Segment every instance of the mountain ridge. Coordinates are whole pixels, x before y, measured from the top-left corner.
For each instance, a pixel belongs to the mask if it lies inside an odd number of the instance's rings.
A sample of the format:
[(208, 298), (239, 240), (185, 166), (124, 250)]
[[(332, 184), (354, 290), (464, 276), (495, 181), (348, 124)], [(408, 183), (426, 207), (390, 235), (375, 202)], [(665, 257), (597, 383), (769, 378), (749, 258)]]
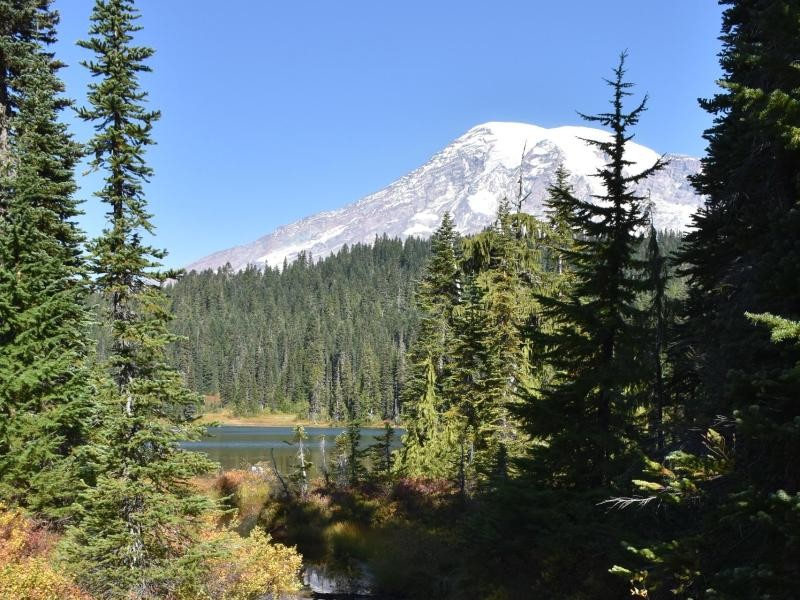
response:
[[(430, 160), (383, 188), (341, 208), (320, 212), (282, 226), (251, 242), (215, 252), (188, 265), (187, 270), (215, 269), (228, 264), (237, 271), (250, 265), (275, 267), (292, 260), (301, 252), (311, 253), (315, 257), (326, 256), (346, 245), (372, 241), (376, 235), (427, 237), (436, 229), (445, 210), (453, 215), (456, 228), (463, 234), (478, 232), (492, 222), (500, 198), (515, 196), (521, 168), (524, 190), (528, 197), (522, 208), (534, 214), (542, 214), (542, 202), (557, 166), (562, 163), (569, 170), (576, 195), (587, 199), (602, 192), (599, 181), (591, 175), (607, 160), (599, 150), (581, 139), (608, 139), (610, 133), (589, 127), (565, 126), (550, 128), (524, 123), (494, 121), (475, 126), (432, 156)], [(701, 168), (699, 158), (677, 154), (666, 154), (668, 165), (635, 187), (640, 193), (651, 197), (656, 226), (663, 229), (684, 230), (701, 201), (687, 179)], [(626, 146), (626, 159), (632, 162), (630, 169), (638, 172), (652, 165), (661, 155), (651, 149), (630, 141)]]

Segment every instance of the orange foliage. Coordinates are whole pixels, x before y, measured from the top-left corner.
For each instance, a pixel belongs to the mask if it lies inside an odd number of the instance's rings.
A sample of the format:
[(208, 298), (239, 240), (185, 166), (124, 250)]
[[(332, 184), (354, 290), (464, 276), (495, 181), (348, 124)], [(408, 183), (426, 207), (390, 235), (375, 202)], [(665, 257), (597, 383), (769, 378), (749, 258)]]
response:
[(42, 525), (34, 522), (17, 510), (9, 510), (0, 504), (0, 597), (4, 600), (91, 600), (90, 596), (83, 592), (64, 575), (54, 569), (47, 559), (58, 537)]

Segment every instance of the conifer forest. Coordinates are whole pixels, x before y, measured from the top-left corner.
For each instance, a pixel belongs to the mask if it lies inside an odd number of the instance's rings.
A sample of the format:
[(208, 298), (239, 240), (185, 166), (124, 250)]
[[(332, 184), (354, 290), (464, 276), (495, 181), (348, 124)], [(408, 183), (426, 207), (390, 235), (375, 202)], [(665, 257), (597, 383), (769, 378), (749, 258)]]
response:
[[(543, 215), (522, 211), (528, 188), (521, 168), (517, 189), (500, 199), (492, 225), (475, 234), (462, 234), (447, 212), (430, 238), (379, 236), (320, 257), (303, 252), (283, 265), (184, 272), (163, 267), (166, 251), (155, 246), (147, 186), (157, 175), (148, 160), (161, 116), (146, 87), (156, 49), (140, 44), (140, 8), (134, 0), (96, 0), (80, 46), (88, 79), (85, 104), (66, 95), (58, 53), (59, 15), (53, 0), (0, 0), (0, 598), (10, 600), (255, 600), (269, 598), (784, 600), (800, 599), (800, 2), (796, 0), (722, 0), (718, 91), (698, 102), (710, 118), (701, 170), (690, 181), (702, 201), (687, 233), (657, 229), (641, 182), (669, 165), (666, 155), (641, 168), (626, 151), (648, 113), (648, 96), (631, 81), (627, 52), (586, 85), (604, 88), (607, 102), (596, 107), (574, 100), (584, 122), (611, 133), (607, 138), (581, 140), (607, 157), (595, 176), (602, 191), (587, 202), (575, 189), (573, 175), (563, 163), (542, 196)], [(260, 462), (226, 470), (196, 448), (219, 428), (242, 425), (287, 424), (288, 469), (266, 450)], [(102, 201), (105, 223), (98, 237), (87, 236), (77, 222), (90, 193)], [(79, 140), (66, 116), (81, 120), (92, 136)], [(79, 180), (86, 169), (100, 176), (93, 190)], [(330, 428), (330, 444), (313, 436), (316, 428)]]

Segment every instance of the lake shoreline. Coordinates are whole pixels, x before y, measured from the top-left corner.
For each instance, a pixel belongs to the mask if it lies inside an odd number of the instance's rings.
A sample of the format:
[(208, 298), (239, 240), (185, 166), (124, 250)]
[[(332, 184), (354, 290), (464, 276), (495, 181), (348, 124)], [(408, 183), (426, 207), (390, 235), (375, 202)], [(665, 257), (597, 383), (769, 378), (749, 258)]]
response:
[[(271, 464), (287, 476), (293, 471), (299, 449), (295, 430), (296, 422), (281, 423), (273, 421), (270, 425), (252, 423), (222, 424), (209, 428), (202, 438), (181, 443), (182, 448), (204, 453), (224, 470), (249, 468), (260, 463)], [(349, 430), (343, 425), (328, 426), (317, 424), (305, 425), (304, 445), (308, 459), (319, 474), (325, 473), (329, 460), (337, 451), (337, 440)], [(365, 427), (361, 427), (360, 446), (366, 447), (377, 443), (385, 434), (384, 427)], [(404, 430), (394, 429), (392, 448), (399, 448)]]
[[(339, 422), (330, 420), (323, 420), (315, 421), (303, 418), (294, 413), (264, 413), (253, 415), (235, 415), (228, 411), (224, 410), (203, 413), (199, 419), (199, 423), (209, 425), (232, 426), (293, 427), (299, 425), (306, 427), (345, 427), (348, 423), (344, 421)], [(382, 420), (374, 420), (361, 422), (362, 428), (382, 428), (386, 421)], [(394, 423), (390, 422), (395, 427), (399, 426)]]

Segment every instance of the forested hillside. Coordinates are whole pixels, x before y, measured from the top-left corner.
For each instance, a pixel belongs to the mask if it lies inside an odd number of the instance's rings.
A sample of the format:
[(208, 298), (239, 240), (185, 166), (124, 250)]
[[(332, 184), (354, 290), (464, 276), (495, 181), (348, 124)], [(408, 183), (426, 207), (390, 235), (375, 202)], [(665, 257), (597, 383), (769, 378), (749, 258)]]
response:
[[(304, 256), (280, 269), (253, 267), (237, 273), (229, 269), (189, 273), (168, 289), (174, 312), (173, 330), (180, 338), (171, 349), (171, 360), (185, 375), (189, 386), (198, 393), (218, 397), (221, 404), (244, 416), (262, 411), (295, 412), (314, 420), (399, 419), (407, 373), (406, 352), (416, 339), (419, 323), (417, 287), (429, 256), (430, 241), (410, 237), (403, 242), (383, 236), (372, 243), (347, 247), (319, 262)], [(658, 240), (664, 254), (678, 248), (679, 235), (662, 231)], [(490, 233), (464, 238), (465, 247), (472, 247)], [(672, 296), (679, 294), (678, 288), (669, 291)]]
[(200, 394), (217, 395), (238, 414), (262, 411), (295, 411), (314, 419), (344, 421), (356, 417), (370, 420), (399, 417), (400, 394), (405, 380), (405, 352), (415, 336), (417, 316), (413, 299), (415, 286), (429, 253), (429, 242), (410, 237), (404, 242), (383, 237), (368, 245), (355, 245), (317, 262), (304, 255), (282, 269), (249, 269), (236, 273), (226, 269), (188, 274), (170, 289), (175, 317), (173, 331), (183, 337), (173, 349), (174, 362), (186, 375), (189, 385)]

